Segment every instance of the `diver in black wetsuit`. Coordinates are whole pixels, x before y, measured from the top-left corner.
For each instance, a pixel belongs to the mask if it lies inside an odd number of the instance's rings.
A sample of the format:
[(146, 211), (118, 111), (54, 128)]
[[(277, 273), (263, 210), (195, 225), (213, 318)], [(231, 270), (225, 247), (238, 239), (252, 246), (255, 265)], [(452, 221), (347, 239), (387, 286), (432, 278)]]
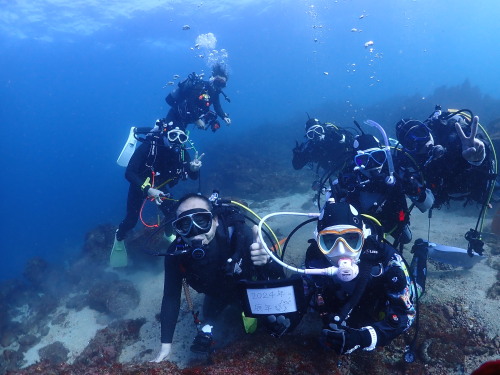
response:
[(333, 199), (328, 199), (318, 221), (315, 239), (311, 241), (306, 254), (306, 269), (325, 269), (329, 267), (339, 267), (334, 276), (305, 276), (310, 306), (320, 314), (323, 324), (321, 339), (323, 344), (341, 354), (349, 354), (358, 349), (369, 351), (388, 344), (396, 337), (411, 327), (416, 315), (415, 299), (425, 288), (425, 274), (427, 251), (425, 245), (420, 249), (415, 248), (414, 260), (408, 271), (403, 259), (394, 248), (384, 241), (382, 233), (375, 222), (358, 214), (357, 209), (345, 202), (336, 203)]
[(483, 203), (488, 192), (487, 184), (491, 179), (489, 172), (492, 164), (491, 151), (477, 133), (479, 120), (477, 116), (471, 119), (466, 118), (467, 113), (442, 112), (438, 106), (436, 112), (423, 122), (416, 120), (407, 119), (399, 121), (396, 125), (396, 136), (404, 151), (408, 153), (414, 158), (422, 172), (428, 187), (432, 190), (435, 196), (434, 207), (438, 208), (452, 200), (465, 200)]
[[(209, 128), (214, 132), (221, 127), (217, 119), (219, 117), (225, 121), (227, 125), (231, 125), (231, 120), (228, 115), (222, 108), (219, 95), (222, 94), (229, 102), (229, 98), (224, 94), (222, 90), (226, 85), (228, 78), (228, 73), (226, 67), (221, 64), (215, 64), (212, 70), (212, 75), (208, 81), (204, 81), (201, 77), (192, 72), (186, 80), (179, 83), (177, 88), (168, 95), (165, 100), (171, 107), (166, 117), (163, 122), (174, 127), (178, 127), (182, 130), (186, 130), (187, 124), (194, 123), (197, 127), (205, 130)], [(213, 105), (213, 111), (209, 108)]]
[(238, 304), (240, 299), (236, 283), (243, 279), (250, 279), (254, 276), (261, 278), (277, 278), (283, 275), (281, 267), (272, 262), (257, 238), (256, 226), (252, 229), (245, 225), (243, 216), (232, 211), (227, 212), (216, 209), (205, 196), (190, 194), (180, 199), (176, 212), (177, 219), (172, 222), (173, 226), (178, 235), (176, 240), (171, 244), (165, 257), (165, 276), (164, 291), (161, 310), (161, 349), (154, 361), (159, 362), (166, 358), (171, 350), (172, 340), (178, 317), (183, 279), (197, 292), (205, 294), (203, 309), (204, 326), (200, 328), (191, 348), (195, 352), (209, 352), (212, 341), (211, 322), (229, 304)]
[(331, 184), (331, 195), (337, 202), (344, 201), (354, 206), (360, 213), (372, 216), (379, 221), (382, 226), (384, 233), (389, 234), (395, 239), (394, 246), (408, 244), (412, 238), (409, 224), (410, 219), (406, 196), (410, 197), (417, 207), (423, 212), (429, 208), (432, 203), (432, 193), (425, 189), (423, 181), (421, 181), (416, 173), (404, 172), (398, 169), (391, 179), (387, 164), (387, 153), (377, 138), (370, 134), (361, 134), (355, 138), (353, 147), (355, 152), (354, 163), (350, 164), (340, 172), (338, 178)]
[(487, 143), (483, 135), (478, 133), (479, 119), (468, 110), (454, 110), (442, 111), (440, 106), (436, 106), (435, 111), (423, 122), (417, 120), (403, 119), (396, 124), (396, 134), (400, 147), (397, 147), (396, 160), (400, 160), (401, 153), (410, 154), (425, 179), (426, 185), (433, 193), (436, 198), (432, 208), (440, 208), (453, 200), (465, 201), (464, 206), (470, 203), (475, 202), (481, 205), (475, 228), (468, 231), (465, 235), (468, 245), (467, 253), (472, 257), (475, 251), (480, 256), (484, 250), (481, 233), (485, 215), (494, 189), (496, 177), (495, 168), (495, 152), (491, 143)]
[(349, 162), (352, 154), (353, 135), (349, 131), (336, 126), (330, 123), (321, 123), (318, 119), (310, 118), (306, 123), (305, 128), (307, 140), (300, 144), (296, 141), (296, 146), (293, 150), (292, 166), (296, 170), (302, 169), (306, 164), (317, 164), (316, 172), (317, 174), (321, 168), (326, 175), (331, 175), (344, 167), (345, 163)]
[(166, 217), (173, 216), (172, 210), (172, 201), (166, 191), (168, 187), (172, 187), (182, 180), (198, 178), (202, 155), (196, 154), (192, 162), (189, 153), (183, 144), (188, 141), (188, 136), (180, 129), (162, 125), (161, 132), (150, 133), (143, 143), (135, 150), (126, 168), (125, 177), (130, 183), (127, 200), (127, 213), (125, 218), (120, 224), (116, 233), (110, 260), (112, 267), (123, 267), (127, 265), (126, 250), (124, 240), (128, 231), (134, 228), (139, 218), (141, 206), (146, 198), (154, 199)]

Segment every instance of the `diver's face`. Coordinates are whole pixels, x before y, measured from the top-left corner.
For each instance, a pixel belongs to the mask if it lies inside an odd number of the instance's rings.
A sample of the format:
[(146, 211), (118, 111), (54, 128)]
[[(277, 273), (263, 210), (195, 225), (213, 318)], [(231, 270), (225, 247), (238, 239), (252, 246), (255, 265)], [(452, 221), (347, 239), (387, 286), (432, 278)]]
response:
[(213, 86), (217, 89), (220, 89), (225, 88), (227, 83), (227, 79), (225, 77), (217, 75), (218, 76), (213, 77), (212, 84), (213, 82)]
[(429, 140), (424, 144), (417, 150), (417, 154), (422, 155), (427, 155), (434, 145), (434, 140), (432, 134), (429, 134)]
[[(183, 202), (178, 208), (175, 215), (179, 218), (184, 213), (191, 210), (202, 210), (210, 213), (210, 208), (204, 200), (194, 197), (192, 197)], [(189, 245), (191, 245), (193, 241), (202, 241), (202, 245), (206, 245), (212, 241), (215, 236), (215, 233), (218, 226), (218, 219), (214, 216), (212, 220), (212, 224), (209, 231), (205, 233), (199, 233), (191, 237), (182, 236), (183, 240)]]

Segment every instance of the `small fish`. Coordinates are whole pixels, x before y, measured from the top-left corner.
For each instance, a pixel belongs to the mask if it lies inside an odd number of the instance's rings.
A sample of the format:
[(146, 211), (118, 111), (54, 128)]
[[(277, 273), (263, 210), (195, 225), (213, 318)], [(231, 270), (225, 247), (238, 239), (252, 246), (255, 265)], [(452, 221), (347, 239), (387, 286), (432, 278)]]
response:
[(375, 44), (374, 43), (373, 41), (369, 41), (365, 43), (364, 44), (365, 48), (369, 47)]
[(178, 74), (174, 74), (173, 77), (174, 80), (178, 79), (180, 76)]
[(325, 72), (327, 71), (323, 72), (324, 75), (329, 75), (329, 72)]
[(182, 26), (182, 30), (190, 30), (191, 27), (190, 26), (186, 24), (187, 25)]
[(353, 28), (349, 31), (354, 32), (358, 32), (358, 29), (357, 28)]
[(166, 85), (174, 85), (174, 82), (170, 81), (166, 83), (168, 84)]

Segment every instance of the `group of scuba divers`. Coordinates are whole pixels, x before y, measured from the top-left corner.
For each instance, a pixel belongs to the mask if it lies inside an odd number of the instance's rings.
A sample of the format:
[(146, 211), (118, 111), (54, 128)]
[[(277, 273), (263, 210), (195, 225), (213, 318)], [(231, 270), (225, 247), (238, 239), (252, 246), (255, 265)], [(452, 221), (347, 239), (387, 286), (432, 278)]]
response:
[[(165, 99), (171, 107), (165, 119), (157, 121), (152, 129), (134, 128), (117, 163), (126, 167), (125, 177), (130, 183), (127, 202), (127, 215), (118, 228), (110, 258), (111, 267), (127, 266), (125, 235), (137, 224), (145, 201), (154, 200), (165, 216), (160, 228), (171, 241), (164, 253), (165, 277), (161, 313), (161, 347), (153, 362), (160, 362), (167, 358), (171, 350), (183, 289), (197, 329), (191, 348), (193, 352), (209, 354), (214, 350), (217, 334), (213, 324), (227, 306), (236, 306), (242, 314), (243, 327), (248, 334), (262, 328), (277, 338), (292, 332), (306, 313), (314, 311), (324, 325), (319, 337), (323, 346), (341, 354), (349, 354), (358, 349), (370, 351), (388, 344), (418, 321), (418, 300), (425, 288), (427, 258), (431, 252), (450, 252), (451, 256), (478, 259), (483, 251), (481, 228), (496, 180), (496, 159), (493, 146), (477, 117), (467, 110), (444, 111), (439, 107), (424, 121), (405, 119), (396, 123), (396, 140), (389, 139), (381, 126), (372, 120), (365, 121), (367, 128), (381, 134), (383, 143), (355, 122), (356, 128), (344, 128), (312, 118), (306, 122), (305, 141), (293, 149), (293, 167), (316, 166), (318, 177), (316, 184), (318, 213), (280, 212), (260, 217), (243, 203), (222, 199), (216, 190), (209, 198), (193, 192), (176, 201), (167, 190), (182, 180), (198, 178), (202, 157), (194, 147), (187, 130), (189, 124), (214, 131), (220, 127), (218, 117), (230, 125), (230, 117), (222, 110), (219, 98), (228, 78), (225, 65), (216, 64), (208, 81), (193, 73)], [(417, 239), (411, 248), (413, 257), (409, 265), (405, 260), (402, 247), (411, 242), (410, 213), (415, 206), (423, 213), (447, 205), (452, 199), (481, 205), (477, 226), (465, 235), (469, 245), (467, 250), (452, 248)], [(285, 251), (290, 239), (302, 226), (315, 221), (316, 228), (305, 252), (305, 261), (299, 266), (285, 263)], [(277, 215), (293, 215), (307, 217), (287, 237), (285, 242), (279, 241), (266, 220)], [(202, 314), (195, 313), (189, 293), (189, 287), (204, 295)], [(415, 358), (416, 333), (405, 349), (405, 361), (412, 362)]]

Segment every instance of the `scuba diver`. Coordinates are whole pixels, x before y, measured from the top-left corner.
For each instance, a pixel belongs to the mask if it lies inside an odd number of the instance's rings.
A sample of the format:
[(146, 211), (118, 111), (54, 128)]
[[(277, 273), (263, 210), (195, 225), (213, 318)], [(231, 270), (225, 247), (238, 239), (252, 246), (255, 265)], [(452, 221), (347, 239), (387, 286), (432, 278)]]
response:
[[(425, 289), (427, 257), (427, 242), (418, 239), (412, 249), (414, 255), (411, 265), (407, 266), (404, 260), (390, 244), (383, 239), (383, 232), (377, 220), (367, 215), (360, 215), (354, 207), (346, 202), (337, 202), (331, 197), (326, 202), (320, 214), (281, 212), (265, 215), (259, 224), (259, 231), (266, 219), (273, 216), (284, 215), (306, 216), (311, 218), (298, 226), (290, 235), (303, 224), (317, 220), (315, 233), (306, 252), (305, 265), (302, 269), (287, 264), (273, 254), (265, 244), (264, 248), (272, 259), (290, 271), (302, 274), (305, 285), (303, 289), (309, 308), (318, 312), (323, 322), (320, 340), (324, 345), (340, 354), (349, 354), (358, 349), (369, 351), (388, 344), (396, 337), (408, 330), (418, 316), (418, 299)], [(404, 355), (407, 361), (411, 363), (415, 342), (415, 338)], [(301, 314), (283, 316), (282, 321), (291, 320), (296, 317), (300, 318)]]
[[(306, 140), (300, 144), (296, 140), (296, 145), (293, 151), (292, 165), (295, 170), (301, 169), (309, 163), (313, 169), (313, 164), (317, 164), (316, 169), (318, 180), (314, 182), (313, 189), (317, 191), (321, 180), (325, 180), (342, 168), (348, 161), (352, 153), (353, 134), (349, 131), (341, 128), (331, 123), (321, 123), (317, 118), (309, 118), (305, 124)], [(319, 169), (323, 170), (324, 176), (319, 179)]]
[(120, 224), (116, 232), (113, 246), (110, 257), (110, 266), (115, 267), (125, 267), (128, 259), (124, 240), (128, 232), (135, 227), (141, 213), (142, 206), (146, 199), (154, 200), (166, 217), (172, 216), (172, 199), (166, 190), (167, 186), (172, 187), (182, 180), (191, 179), (197, 179), (202, 165), (201, 159), (204, 154), (198, 155), (197, 151), (192, 161), (185, 144), (189, 139), (188, 135), (181, 129), (167, 125), (157, 119), (155, 127), (162, 130), (155, 132), (148, 130), (135, 129), (136, 134), (145, 134), (146, 138), (140, 138), (141, 143), (135, 150), (131, 156), (126, 169), (125, 177), (130, 183), (127, 200), (127, 211), (126, 216)]
[[(312, 308), (319, 312), (324, 326), (321, 337), (323, 343), (340, 354), (349, 354), (358, 349), (369, 351), (379, 346), (384, 346), (411, 326), (416, 315), (415, 302), (417, 290), (403, 259), (394, 248), (384, 241), (380, 229), (374, 221), (367, 217), (362, 217), (353, 206), (345, 202), (337, 203), (331, 199), (326, 202), (317, 224), (316, 237), (307, 250), (305, 264), (307, 268), (313, 269), (339, 267), (335, 277), (323, 276), (311, 276), (307, 278), (310, 299)], [(415, 254), (413, 271), (417, 277), (416, 282), (423, 292), (425, 288), (426, 249)], [(382, 311), (384, 318), (380, 318)]]
[[(204, 81), (202, 77), (193, 72), (189, 75), (187, 79), (179, 83), (177, 88), (167, 95), (165, 100), (171, 107), (166, 117), (163, 121), (166, 123), (185, 131), (189, 123), (193, 123), (199, 128), (205, 130), (209, 128), (214, 132), (220, 128), (220, 124), (217, 119), (219, 117), (223, 119), (227, 125), (231, 125), (231, 120), (228, 115), (222, 108), (219, 95), (222, 94), (229, 103), (231, 101), (222, 90), (226, 85), (228, 78), (227, 68), (224, 64), (218, 63), (212, 67), (212, 75), (208, 81)], [(213, 105), (213, 111), (209, 108)]]
[(197, 313), (192, 310), (198, 333), (191, 347), (192, 352), (210, 354), (213, 345), (212, 336), (213, 321), (228, 305), (240, 303), (238, 281), (242, 279), (259, 279), (278, 278), (283, 276), (282, 268), (271, 260), (256, 237), (256, 226), (252, 229), (245, 224), (245, 217), (235, 206), (222, 204), (214, 194), (210, 200), (201, 195), (189, 194), (180, 199), (176, 211), (176, 219), (171, 223), (178, 237), (170, 246), (165, 256), (165, 281), (160, 318), (161, 324), (161, 348), (153, 362), (160, 362), (166, 358), (170, 352), (174, 332), (177, 322), (183, 285), (188, 285), (200, 293), (205, 294), (202, 313), (205, 324), (201, 323)]
[[(396, 125), (396, 134), (398, 143), (395, 154), (395, 158), (399, 164), (404, 165), (405, 161), (401, 157), (402, 153), (409, 154), (423, 175), (427, 186), (433, 193), (436, 198), (432, 208), (439, 208), (453, 200), (464, 200), (464, 206), (474, 201), (482, 206), (475, 229), (471, 229), (465, 236), (469, 243), (468, 253), (472, 256), (474, 251), (480, 255), (483, 251), (483, 243), (480, 238), (480, 234), (485, 214), (494, 189), (496, 174), (496, 156), (491, 140), (487, 143), (483, 136), (488, 137), (486, 132), (479, 123), (479, 118), (475, 116), (468, 110), (456, 110), (442, 111), (440, 106), (436, 106), (435, 111), (423, 122), (411, 119), (400, 120)], [(482, 134), (478, 134), (478, 128), (482, 128)]]
[[(337, 202), (344, 201), (354, 206), (360, 212), (374, 217), (381, 222), (384, 233), (391, 235), (394, 239), (393, 246), (402, 250), (402, 246), (410, 242), (413, 237), (409, 226), (410, 212), (405, 196), (408, 196), (423, 213), (432, 205), (433, 199), (432, 193), (423, 186), (423, 181), (419, 182), (418, 176), (406, 174), (403, 179), (401, 174), (390, 170), (388, 159), (392, 158), (391, 151), (389, 147), (384, 148), (375, 136), (363, 132), (360, 126), (356, 123), (362, 134), (355, 137), (353, 148), (355, 152), (354, 163), (349, 165), (340, 172), (338, 178), (331, 183), (330, 194)], [(385, 133), (378, 123), (384, 137), (386, 137)]]

